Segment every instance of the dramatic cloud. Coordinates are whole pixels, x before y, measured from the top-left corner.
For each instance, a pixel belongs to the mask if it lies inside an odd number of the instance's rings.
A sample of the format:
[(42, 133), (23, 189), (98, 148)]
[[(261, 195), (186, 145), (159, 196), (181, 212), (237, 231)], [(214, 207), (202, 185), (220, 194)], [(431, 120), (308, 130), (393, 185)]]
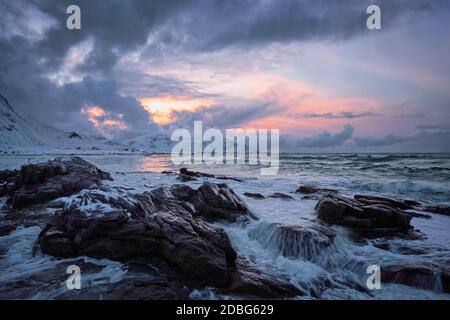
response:
[[(354, 124), (388, 120), (377, 108), (380, 96), (371, 91), (372, 81), (367, 87), (367, 92), (330, 94), (325, 101), (308, 100), (307, 96), (316, 88), (323, 88), (323, 92), (334, 91), (326, 77), (341, 80), (351, 88), (360, 78), (346, 79), (347, 74), (325, 74), (317, 71), (306, 87), (313, 88), (302, 93), (296, 85), (262, 91), (265, 87), (258, 73), (286, 79), (293, 83), (308, 83), (302, 78), (304, 66), (295, 59), (305, 46), (315, 43), (330, 45), (352, 42), (363, 37), (382, 37), (408, 17), (416, 24), (415, 18), (430, 13), (443, 12), (450, 7), (449, 2), (442, 0), (354, 0), (344, 1), (290, 0), (231, 1), (175, 0), (158, 1), (138, 0), (121, 1), (79, 0), (0, 0), (0, 91), (20, 113), (28, 113), (45, 123), (63, 129), (99, 134), (118, 139), (180, 127), (191, 127), (194, 120), (203, 120), (205, 125), (223, 128), (265, 123), (296, 128), (308, 121), (308, 132), (321, 132), (325, 127), (328, 131), (302, 139), (292, 138), (296, 147), (337, 147), (352, 139), (353, 128), (350, 124), (337, 134), (331, 125), (342, 125), (341, 120), (355, 120)], [(179, 96), (188, 100), (211, 99), (213, 104), (182, 110), (167, 108), (173, 122), (167, 125), (152, 118), (157, 113), (141, 102), (147, 99), (160, 100), (167, 96), (174, 102)], [(366, 5), (376, 3), (383, 7), (383, 29), (375, 34), (365, 28)], [(70, 31), (65, 27), (67, 5), (78, 4), (82, 11), (82, 30)], [(313, 45), (314, 55), (321, 52), (329, 60), (325, 72), (339, 67), (334, 51), (320, 52)], [(422, 118), (423, 108), (419, 106), (402, 117), (411, 122)], [(433, 71), (419, 72), (421, 82), (434, 89)], [(362, 137), (357, 145), (387, 145), (380, 138)], [(346, 104), (346, 101), (376, 101), (372, 104), (360, 104), (373, 111), (363, 112), (354, 104)], [(446, 107), (440, 107), (441, 113), (434, 118), (426, 114), (431, 126), (448, 112)], [(397, 103), (404, 100), (403, 109), (410, 106), (411, 94), (396, 97)], [(448, 106), (448, 95), (436, 96), (436, 105)], [(404, 136), (394, 134), (385, 141), (405, 141)], [(420, 56), (415, 61), (426, 63), (433, 60)], [(400, 58), (407, 61), (412, 53), (408, 51)], [(445, 71), (448, 66), (440, 63), (439, 73)], [(309, 104), (301, 106), (302, 94)], [(364, 66), (357, 65), (357, 70), (365, 70)], [(315, 63), (313, 68), (323, 65)]]
[(297, 138), (288, 136), (281, 137), (280, 143), (283, 148), (289, 149), (310, 148), (326, 148), (340, 146), (346, 142), (351, 139), (354, 130), (351, 125), (346, 125), (341, 131), (334, 134), (325, 131), (319, 134), (313, 136), (301, 138)]
[(176, 124), (168, 127), (184, 127), (188, 128), (192, 127), (194, 121), (199, 120), (203, 120), (205, 127), (226, 128), (236, 128), (250, 121), (250, 120), (263, 118), (280, 111), (280, 107), (269, 103), (263, 103), (252, 101), (228, 101), (226, 105), (217, 105), (206, 108), (201, 108), (195, 111), (175, 111), (170, 115), (176, 120)]

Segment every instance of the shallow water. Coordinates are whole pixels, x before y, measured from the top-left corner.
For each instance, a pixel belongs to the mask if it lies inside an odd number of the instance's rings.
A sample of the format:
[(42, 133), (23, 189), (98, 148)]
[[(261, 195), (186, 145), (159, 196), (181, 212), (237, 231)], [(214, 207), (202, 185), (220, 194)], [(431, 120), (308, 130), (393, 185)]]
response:
[[(390, 155), (386, 154), (362, 155), (303, 155), (281, 155), (279, 174), (274, 176), (261, 176), (258, 166), (233, 165), (213, 166), (187, 166), (199, 171), (238, 177), (244, 182), (225, 181), (235, 192), (240, 195), (259, 220), (248, 224), (216, 224), (226, 230), (238, 254), (250, 260), (263, 270), (288, 280), (308, 294), (301, 298), (341, 299), (450, 299), (450, 295), (442, 294), (440, 281), (432, 284), (429, 291), (403, 285), (383, 283), (380, 290), (361, 290), (358, 285), (364, 287), (368, 276), (366, 270), (369, 265), (397, 265), (408, 264), (434, 266), (450, 263), (450, 217), (435, 215), (430, 219), (413, 219), (412, 224), (426, 234), (427, 239), (412, 241), (395, 239), (390, 242), (392, 248), (405, 246), (431, 249), (424, 254), (406, 255), (380, 249), (370, 242), (363, 244), (354, 242), (347, 229), (340, 227), (331, 227), (336, 234), (333, 246), (324, 250), (316, 250), (312, 257), (284, 257), (280, 251), (280, 237), (270, 228), (273, 223), (309, 228), (317, 222), (314, 210), (316, 200), (303, 199), (301, 195), (292, 193), (299, 185), (311, 184), (318, 187), (338, 189), (341, 193), (351, 196), (358, 193), (376, 194), (414, 199), (425, 202), (450, 204), (450, 154), (414, 154)], [(132, 188), (139, 192), (151, 189), (162, 184), (169, 185), (178, 182), (175, 176), (160, 174), (164, 170), (175, 170), (168, 155), (153, 156), (82, 156), (114, 176), (114, 181), (107, 184)], [(5, 259), (0, 260), (0, 283), (28, 270), (39, 268), (40, 264), (50, 265), (53, 260), (45, 255), (33, 260), (21, 253), (38, 231), (31, 228), (17, 231), (7, 237), (3, 237), (3, 241), (16, 244), (10, 247)], [(14, 169), (25, 163), (41, 162), (50, 156), (34, 157), (1, 156), (0, 169)], [(275, 192), (282, 192), (292, 196), (294, 200), (276, 199), (272, 198), (257, 200), (243, 196), (244, 192), (260, 193), (267, 196)], [(213, 290), (207, 289), (193, 292), (192, 298), (223, 298), (216, 295)], [(201, 180), (188, 183), (193, 187), (201, 186)], [(117, 281), (120, 277), (108, 276), (109, 281)], [(111, 267), (111, 272), (118, 272), (116, 268)]]

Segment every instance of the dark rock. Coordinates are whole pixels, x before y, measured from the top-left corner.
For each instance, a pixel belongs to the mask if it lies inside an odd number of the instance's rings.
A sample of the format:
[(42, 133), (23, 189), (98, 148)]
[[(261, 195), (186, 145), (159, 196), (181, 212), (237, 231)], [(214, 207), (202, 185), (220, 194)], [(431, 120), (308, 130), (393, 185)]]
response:
[(383, 204), (387, 206), (404, 210), (413, 208), (412, 207), (411, 202), (413, 200), (399, 200), (386, 197), (369, 195), (356, 195), (353, 197), (361, 203), (368, 204), (374, 204), (378, 205)]
[(440, 274), (441, 278), (442, 288), (443, 292), (448, 293), (450, 293), (450, 272), (449, 270), (445, 270)]
[(431, 205), (429, 206), (424, 206), (424, 210), (433, 213), (441, 214), (443, 215), (450, 216), (450, 206), (442, 205)]
[(244, 181), (240, 179), (235, 177), (223, 176), (215, 176), (216, 179), (221, 180), (230, 180), (238, 182), (242, 182)]
[[(105, 267), (87, 262), (82, 259), (78, 259), (74, 261), (59, 262), (51, 268), (32, 273), (26, 273), (24, 274), (2, 283), (0, 287), (0, 300), (25, 299), (42, 299), (47, 298), (45, 294), (65, 288), (65, 282), (68, 278), (67, 269), (68, 265), (76, 265), (80, 267), (82, 273), (86, 278), (90, 275), (94, 277), (98, 273)], [(79, 294), (78, 299), (86, 298), (93, 299), (99, 299), (99, 295), (93, 296), (91, 295), (87, 296), (89, 291), (82, 277), (82, 290), (66, 290), (65, 294), (60, 298), (58, 297), (55, 299), (61, 299), (66, 295), (68, 298), (76, 292)]]
[(79, 134), (75, 132), (71, 132), (70, 134), (69, 132), (68, 138), (73, 139), (82, 139), (82, 138)]
[(33, 164), (22, 166), (20, 173), (16, 179), (13, 193), (11, 195), (10, 202), (14, 208), (21, 208), (41, 203), (44, 203), (59, 197), (66, 196), (78, 192), (83, 189), (91, 187), (93, 185), (99, 185), (102, 180), (112, 180), (111, 176), (107, 173), (102, 171), (90, 163), (78, 157), (73, 157), (67, 160), (56, 159), (47, 163), (37, 164)]
[(0, 237), (8, 235), (14, 231), (15, 231), (18, 226), (17, 224), (8, 223), (6, 224), (2, 223), (1, 225), (0, 223)]
[(180, 184), (175, 184), (170, 187), (170, 191), (173, 196), (177, 199), (182, 201), (193, 202), (195, 197), (197, 193), (197, 191), (186, 185)]
[(244, 196), (256, 199), (265, 199), (265, 198), (262, 194), (258, 193), (252, 193), (246, 192), (245, 191)]
[[(381, 281), (386, 282), (402, 284), (409, 286), (417, 287), (425, 290), (436, 291), (442, 291), (445, 293), (450, 293), (448, 285), (448, 271), (441, 272), (426, 266), (422, 266), (404, 264), (396, 266), (381, 266)], [(436, 279), (440, 279), (444, 285), (440, 288)]]
[(74, 205), (55, 215), (51, 222), (42, 232), (38, 241), (43, 252), (58, 257), (74, 257), (83, 255), (98, 258), (106, 258), (124, 262), (135, 261), (154, 265), (164, 277), (171, 281), (180, 281), (191, 286), (213, 286), (220, 287), (228, 285), (236, 256), (228, 238), (223, 230), (210, 226), (201, 219), (194, 217), (190, 206), (175, 198), (167, 188), (160, 188), (140, 195), (131, 195), (124, 197), (97, 199), (105, 202), (117, 211), (88, 215)]
[(286, 199), (295, 199), (291, 196), (283, 193), (277, 192), (278, 193), (274, 193), (268, 196), (271, 198), (275, 198)]
[(295, 297), (304, 295), (304, 293), (287, 281), (282, 279), (276, 279), (275, 277), (259, 272), (253, 267), (249, 266), (246, 262), (239, 260), (237, 262), (237, 271), (232, 276), (230, 286), (221, 292), (241, 296), (245, 298), (263, 298), (267, 299)]
[(103, 300), (173, 300), (188, 299), (188, 293), (174, 283), (170, 282), (163, 278), (158, 278), (146, 276), (142, 276), (138, 277), (128, 278), (122, 280), (109, 286), (108, 291), (103, 296)]
[(299, 193), (308, 194), (319, 193), (323, 193), (328, 192), (333, 193), (337, 193), (338, 191), (334, 189), (319, 188), (312, 186), (301, 186), (294, 192)]
[[(231, 180), (239, 182), (242, 182), (242, 180), (234, 177), (224, 176), (218, 176), (211, 174), (193, 171), (191, 171), (185, 168), (181, 168), (180, 171), (180, 179), (181, 181), (181, 176), (185, 176), (184, 179), (190, 179), (186, 177), (190, 177), (194, 179), (192, 180), (197, 180), (194, 178), (204, 177), (211, 178), (215, 178), (221, 180)], [(187, 180), (185, 181), (189, 181), (191, 180)]]
[(161, 174), (176, 175), (179, 174), (175, 171), (167, 170), (163, 171), (162, 170)]
[(179, 176), (179, 180), (182, 182), (195, 181), (199, 180), (198, 179), (192, 176), (183, 174), (180, 174)]
[(226, 220), (230, 222), (235, 222), (240, 218), (255, 218), (255, 217), (240, 198), (225, 184), (216, 184), (206, 181), (205, 181), (201, 187), (197, 190), (197, 195), (194, 200), (194, 205), (200, 215), (206, 218), (211, 219)]
[(0, 171), (0, 197), (6, 196), (8, 194), (12, 191), (16, 178), (18, 175), (20, 171), (18, 170), (4, 170)]
[(14, 182), (17, 176), (19, 175), (20, 171), (18, 170), (1, 170), (0, 173), (0, 184), (5, 183), (9, 183)]
[[(319, 218), (331, 224), (337, 224), (356, 229), (367, 230), (393, 231), (408, 232), (414, 228), (410, 225), (412, 216), (406, 212), (398, 209), (398, 204), (391, 201), (386, 201), (385, 198), (377, 197), (370, 198), (370, 201), (364, 201), (369, 197), (358, 196), (356, 200), (331, 194), (325, 194), (318, 202), (315, 208)], [(376, 203), (374, 199), (378, 199), (381, 203)]]
[(185, 168), (181, 168), (180, 171), (180, 175), (184, 175), (192, 177), (205, 177), (214, 178), (215, 176), (211, 174), (203, 173), (199, 172), (191, 171)]
[(23, 227), (40, 226), (42, 227), (46, 225), (52, 215), (48, 211), (44, 206), (38, 205), (31, 208), (26, 208), (18, 210), (14, 209), (4, 211), (3, 221), (0, 222), (0, 229), (2, 229), (5, 235), (9, 234), (16, 229), (21, 226)]

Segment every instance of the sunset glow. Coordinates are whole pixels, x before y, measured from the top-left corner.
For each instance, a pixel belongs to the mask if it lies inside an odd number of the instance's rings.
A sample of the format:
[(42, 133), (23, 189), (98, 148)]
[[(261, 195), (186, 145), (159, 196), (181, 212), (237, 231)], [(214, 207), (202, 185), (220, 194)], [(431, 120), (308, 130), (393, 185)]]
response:
[(191, 112), (196, 110), (199, 108), (206, 108), (214, 104), (214, 101), (207, 99), (200, 99), (185, 97), (180, 97), (165, 96), (161, 97), (144, 98), (140, 99), (141, 106), (150, 114), (150, 118), (155, 122), (161, 125), (164, 125), (172, 123), (177, 120), (172, 115), (172, 111), (189, 111)]
[(87, 118), (94, 126), (98, 128), (105, 127), (116, 127), (119, 129), (124, 130), (128, 128), (126, 124), (122, 121), (123, 115), (118, 115), (118, 119), (114, 119), (109, 115), (101, 108), (96, 106), (81, 108), (81, 113), (87, 116)]

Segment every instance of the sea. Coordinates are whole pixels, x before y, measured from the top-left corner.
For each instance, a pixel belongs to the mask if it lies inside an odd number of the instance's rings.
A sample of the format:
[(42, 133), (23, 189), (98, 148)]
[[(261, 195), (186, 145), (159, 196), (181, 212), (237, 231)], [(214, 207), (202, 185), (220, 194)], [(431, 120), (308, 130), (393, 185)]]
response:
[[(340, 226), (328, 227), (337, 234), (332, 245), (324, 249), (318, 241), (310, 241), (281, 232), (279, 227), (312, 229), (319, 222), (314, 207), (318, 201), (294, 192), (300, 185), (309, 185), (321, 188), (337, 189), (342, 195), (368, 194), (415, 200), (426, 203), (450, 205), (450, 154), (281, 154), (278, 175), (262, 176), (259, 165), (238, 164), (214, 165), (186, 165), (189, 169), (209, 173), (234, 177), (241, 181), (229, 180), (216, 182), (225, 183), (239, 195), (259, 220), (243, 223), (231, 223), (219, 222), (213, 223), (226, 231), (238, 256), (243, 257), (261, 271), (290, 282), (306, 294), (295, 299), (450, 299), (450, 295), (444, 293), (438, 271), (433, 277), (417, 277), (411, 286), (393, 282), (382, 283), (378, 289), (368, 289), (369, 266), (380, 266), (380, 273), (386, 267), (408, 267), (450, 271), (450, 217), (433, 213), (430, 219), (413, 218), (412, 225), (426, 236), (420, 240), (410, 240), (395, 238), (383, 239), (385, 245), (380, 247), (380, 239), (356, 239), (352, 231)], [(170, 186), (179, 182), (176, 175), (162, 174), (162, 171), (178, 170), (181, 166), (175, 166), (167, 154), (151, 155), (90, 155), (82, 157), (112, 174), (114, 181), (104, 183), (113, 186), (122, 186), (139, 193), (164, 185)], [(21, 280), (48, 269), (57, 263), (55, 259), (43, 254), (32, 256), (31, 249), (40, 229), (37, 225), (18, 229), (9, 235), (0, 238), (0, 287)], [(120, 263), (104, 259), (100, 260), (85, 257), (86, 261), (104, 266), (98, 274), (90, 275), (88, 286), (119, 281), (125, 275)], [(19, 291), (18, 298), (33, 299), (51, 299), (59, 296), (67, 289), (59, 282), (41, 289), (37, 288)], [(55, 158), (55, 155), (26, 156), (0, 155), (0, 170), (18, 168), (23, 164), (40, 162)], [(221, 295), (212, 288), (201, 288), (191, 292), (192, 299), (238, 299), (239, 297)], [(298, 246), (298, 256), (288, 256), (283, 253), (286, 247)], [(255, 199), (244, 196), (245, 192), (263, 194), (266, 199)], [(276, 192), (290, 195), (292, 199), (274, 198), (268, 197)], [(197, 189), (203, 183), (199, 180), (186, 183)], [(386, 242), (390, 249), (386, 250)]]

